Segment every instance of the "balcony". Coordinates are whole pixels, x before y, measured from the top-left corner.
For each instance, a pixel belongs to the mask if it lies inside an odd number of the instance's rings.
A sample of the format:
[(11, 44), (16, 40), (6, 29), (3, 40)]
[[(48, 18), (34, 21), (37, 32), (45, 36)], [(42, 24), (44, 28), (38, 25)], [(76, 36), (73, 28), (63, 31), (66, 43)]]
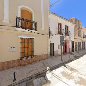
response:
[(30, 20), (19, 17), (16, 17), (16, 28), (21, 28), (27, 30), (33, 30), (37, 31), (37, 22)]

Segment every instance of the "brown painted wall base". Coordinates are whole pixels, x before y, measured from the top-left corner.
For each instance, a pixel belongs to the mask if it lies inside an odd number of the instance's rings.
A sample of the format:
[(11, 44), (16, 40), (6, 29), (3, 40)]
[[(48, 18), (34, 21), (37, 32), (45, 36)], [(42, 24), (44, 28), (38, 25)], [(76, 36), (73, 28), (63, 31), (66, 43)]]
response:
[(40, 55), (38, 56), (39, 55), (32, 57), (34, 58), (21, 60), (20, 59), (9, 61), (4, 62), (0, 62), (0, 71), (6, 70), (12, 68), (20, 66), (26, 66), (26, 65), (38, 62), (42, 60), (48, 59), (48, 55)]

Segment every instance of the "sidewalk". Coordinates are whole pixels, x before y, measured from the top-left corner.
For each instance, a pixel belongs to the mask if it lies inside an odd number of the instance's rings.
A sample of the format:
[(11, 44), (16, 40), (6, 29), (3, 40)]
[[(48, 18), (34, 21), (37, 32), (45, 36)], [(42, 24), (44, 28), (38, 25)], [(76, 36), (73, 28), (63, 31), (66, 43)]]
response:
[(13, 73), (15, 72), (16, 78), (16, 82), (18, 82), (23, 79), (27, 78), (34, 75), (34, 74), (43, 73), (41, 72), (46, 72), (47, 71), (47, 67), (48, 67), (52, 70), (53, 70), (61, 66), (61, 65), (65, 65), (63, 64), (74, 60), (79, 58), (81, 56), (85, 54), (86, 54), (86, 53), (85, 49), (84, 51), (80, 51), (79, 53), (76, 52), (70, 55), (71, 54), (63, 55), (63, 63), (61, 60), (61, 56), (54, 57), (50, 57), (49, 59), (44, 60), (37, 63), (31, 64), (33, 65), (28, 65), (24, 67), (20, 67), (14, 68), (8, 70), (2, 71), (0, 73), (0, 86), (7, 86), (13, 83), (13, 79), (14, 79)]

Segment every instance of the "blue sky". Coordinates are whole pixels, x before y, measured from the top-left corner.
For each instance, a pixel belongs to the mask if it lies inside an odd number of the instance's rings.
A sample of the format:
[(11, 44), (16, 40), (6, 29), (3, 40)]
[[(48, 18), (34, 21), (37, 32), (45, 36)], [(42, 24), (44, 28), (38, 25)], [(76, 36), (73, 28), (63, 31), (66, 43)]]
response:
[[(51, 7), (50, 11), (64, 17), (68, 19), (72, 18), (73, 17), (77, 18), (78, 19), (82, 22), (84, 27), (86, 27), (86, 0), (60, 0), (59, 2), (52, 7)], [(55, 2), (56, 1), (58, 0), (50, 0), (51, 4)]]

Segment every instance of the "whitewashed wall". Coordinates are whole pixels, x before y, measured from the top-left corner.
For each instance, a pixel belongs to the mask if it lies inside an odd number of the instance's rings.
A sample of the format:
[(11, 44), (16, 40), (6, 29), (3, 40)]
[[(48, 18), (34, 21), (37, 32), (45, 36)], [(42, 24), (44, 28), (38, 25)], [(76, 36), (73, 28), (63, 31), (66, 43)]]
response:
[[(66, 30), (65, 29), (65, 25), (67, 25), (69, 28), (70, 33), (70, 37), (68, 37), (64, 38), (71, 41), (69, 42), (74, 41), (74, 24), (73, 24), (67, 20), (57, 16), (53, 14), (50, 14), (49, 17), (49, 22), (50, 30), (52, 34), (53, 35), (55, 36), (51, 36), (50, 39), (50, 43), (54, 43), (54, 51), (58, 51), (58, 54), (62, 53), (59, 51), (61, 51), (59, 47), (60, 43), (60, 35), (58, 33), (58, 23), (62, 23), (62, 29)], [(55, 35), (56, 34), (58, 35)], [(72, 47), (71, 46), (71, 48), (72, 48)]]

